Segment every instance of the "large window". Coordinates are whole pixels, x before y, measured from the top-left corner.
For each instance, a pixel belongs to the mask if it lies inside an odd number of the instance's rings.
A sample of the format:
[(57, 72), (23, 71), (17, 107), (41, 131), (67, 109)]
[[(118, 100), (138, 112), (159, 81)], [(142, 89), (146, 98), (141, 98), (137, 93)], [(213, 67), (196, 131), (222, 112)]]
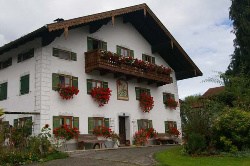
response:
[(2, 100), (6, 100), (7, 98), (7, 82), (5, 83), (0, 84), (0, 102)]
[(29, 92), (29, 75), (24, 75), (26, 76), (22, 76), (20, 80), (21, 87), (20, 85), (21, 89), (20, 87), (20, 94), (22, 95), (30, 93)]

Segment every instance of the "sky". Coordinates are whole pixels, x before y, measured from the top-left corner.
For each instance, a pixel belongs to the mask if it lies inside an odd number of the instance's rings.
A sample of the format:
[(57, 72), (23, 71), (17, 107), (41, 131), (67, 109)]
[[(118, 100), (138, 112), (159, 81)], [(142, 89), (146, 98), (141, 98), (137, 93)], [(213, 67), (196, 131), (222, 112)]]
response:
[(204, 76), (177, 81), (179, 97), (183, 99), (187, 96), (199, 94), (203, 94), (209, 88), (221, 86), (221, 85), (209, 82), (204, 82), (205, 78), (216, 76), (218, 71), (224, 73), (230, 62), (230, 55), (234, 52), (233, 42), (235, 35), (231, 32), (233, 29), (231, 20), (229, 18), (229, 9), (231, 5), (231, 0), (68, 0), (9, 0), (0, 0), (0, 47), (18, 38), (47, 24), (51, 23), (57, 18), (64, 18), (65, 20), (88, 15), (115, 9), (146, 3), (149, 7), (175, 38), (202, 72)]

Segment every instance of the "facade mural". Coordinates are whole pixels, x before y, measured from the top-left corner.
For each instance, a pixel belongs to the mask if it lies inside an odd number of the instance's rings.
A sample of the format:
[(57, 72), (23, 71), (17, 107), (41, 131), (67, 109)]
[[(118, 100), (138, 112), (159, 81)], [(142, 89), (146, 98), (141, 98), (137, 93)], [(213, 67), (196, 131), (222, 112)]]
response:
[(128, 84), (125, 80), (121, 79), (120, 79), (118, 80), (117, 81), (117, 99), (120, 100), (129, 100), (128, 91)]

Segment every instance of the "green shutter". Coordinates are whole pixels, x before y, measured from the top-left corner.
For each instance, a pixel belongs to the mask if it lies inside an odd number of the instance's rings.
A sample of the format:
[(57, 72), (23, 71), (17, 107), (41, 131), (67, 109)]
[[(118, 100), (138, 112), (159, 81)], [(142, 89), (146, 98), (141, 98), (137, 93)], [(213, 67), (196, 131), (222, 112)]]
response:
[(71, 60), (73, 61), (77, 61), (77, 54), (73, 52), (71, 52)]
[(103, 51), (107, 51), (107, 42), (102, 41), (102, 49)]
[(73, 127), (76, 127), (79, 131), (79, 117), (73, 117)]
[(29, 75), (24, 75), (26, 76), (22, 76), (20, 81), (21, 83), (21, 87), (20, 91), (21, 95), (24, 94), (30, 93), (29, 92)]
[(18, 126), (18, 119), (14, 119), (14, 123), (13, 121), (14, 127), (16, 127)]
[(106, 88), (108, 88), (108, 82), (103, 82), (103, 86), (104, 90)]
[(2, 84), (0, 84), (0, 100), (3, 100), (3, 93), (2, 88)]
[(92, 117), (88, 117), (88, 132), (89, 134), (93, 134), (94, 132), (94, 118)]
[(165, 122), (165, 133), (169, 133), (169, 121), (165, 121), (164, 124)]
[(19, 54), (18, 57), (18, 63), (22, 61), (22, 54)]
[(167, 96), (165, 92), (163, 92), (163, 103), (167, 100)]
[(121, 55), (121, 47), (117, 45), (117, 54), (120, 55)]
[(134, 51), (132, 50), (130, 50), (130, 55), (133, 59), (134, 57)]
[(87, 37), (87, 51), (93, 50), (93, 39), (91, 37)]
[(137, 121), (138, 129), (139, 131), (142, 127), (142, 121), (138, 119)]
[(7, 99), (7, 82), (6, 82), (2, 84), (1, 85), (1, 91), (0, 92), (1, 94), (0, 97), (1, 95), (0, 100), (4, 100)]
[(53, 48), (53, 56), (58, 57), (59, 57), (59, 50), (57, 48)]
[(173, 83), (173, 79), (174, 78), (170, 77), (170, 83)]
[(147, 95), (151, 95), (150, 89), (147, 89)]
[(60, 74), (52, 73), (52, 90), (57, 90), (58, 89), (59, 79), (59, 75)]
[(6, 128), (9, 128), (9, 121), (5, 121), (3, 122), (3, 126), (6, 130)]
[(152, 64), (155, 64), (155, 57), (152, 57)]
[(25, 125), (28, 129), (28, 135), (31, 135), (32, 133), (32, 117), (27, 117), (25, 123)]
[(109, 118), (104, 118), (104, 127), (109, 127), (107, 128), (111, 127), (109, 125)]
[(136, 100), (139, 100), (140, 98), (140, 88), (139, 87), (135, 87), (136, 96)]
[(148, 128), (149, 128), (153, 127), (152, 122), (152, 120), (147, 121), (149, 122), (149, 124)]
[(171, 97), (174, 101), (175, 99), (175, 95), (173, 94), (171, 94)]
[(60, 117), (58, 116), (53, 116), (53, 130), (55, 130), (55, 129), (60, 127)]
[(31, 49), (28, 53), (29, 56), (27, 57), (31, 58), (34, 57), (34, 49)]
[(8, 66), (11, 66), (12, 64), (12, 58), (9, 58), (7, 61)]
[(142, 54), (142, 60), (145, 61), (146, 61), (146, 57), (145, 54)]
[(73, 77), (72, 75), (72, 86), (76, 87), (77, 89), (78, 87), (78, 77)]
[(171, 94), (170, 93), (166, 93), (166, 98), (168, 101), (171, 97)]
[(87, 79), (87, 94), (91, 94), (90, 93), (92, 89), (92, 79)]
[(177, 128), (177, 123), (178, 122), (174, 121), (174, 127)]

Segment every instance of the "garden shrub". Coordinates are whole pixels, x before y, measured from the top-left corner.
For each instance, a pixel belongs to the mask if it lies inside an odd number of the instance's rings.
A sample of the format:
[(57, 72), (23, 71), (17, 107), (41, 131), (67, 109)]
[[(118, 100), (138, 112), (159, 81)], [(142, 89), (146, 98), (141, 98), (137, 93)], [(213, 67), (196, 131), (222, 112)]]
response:
[(197, 133), (193, 133), (189, 134), (187, 142), (187, 146), (186, 147), (188, 152), (192, 154), (197, 154), (198, 152), (198, 154), (205, 150), (207, 146), (206, 143), (205, 136), (201, 134)]
[(215, 122), (213, 130), (213, 139), (215, 143), (217, 148), (226, 151), (236, 152), (238, 150), (242, 150), (243, 148), (250, 147), (250, 112), (245, 111), (241, 110), (238, 108), (225, 108), (223, 112), (218, 117)]

